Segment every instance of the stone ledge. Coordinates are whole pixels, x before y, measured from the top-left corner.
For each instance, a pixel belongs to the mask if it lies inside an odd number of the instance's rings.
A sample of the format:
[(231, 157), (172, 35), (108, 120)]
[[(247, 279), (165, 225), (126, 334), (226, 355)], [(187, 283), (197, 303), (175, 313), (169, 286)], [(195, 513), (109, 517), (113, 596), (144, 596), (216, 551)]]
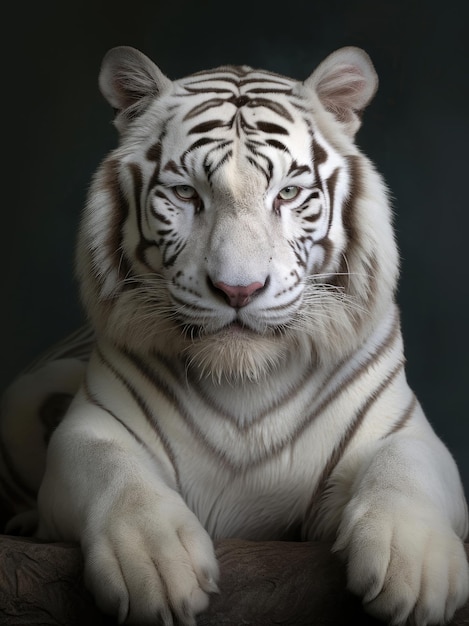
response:
[[(364, 614), (359, 600), (346, 591), (344, 569), (336, 557), (330, 553), (330, 545), (313, 542), (252, 542), (237, 540), (226, 540), (215, 543), (221, 569), (220, 594), (213, 596), (208, 611), (198, 617), (197, 626), (312, 626), (348, 626), (354, 623), (366, 626), (383, 624)], [(41, 543), (33, 540), (0, 535), (0, 625), (5, 626), (22, 626), (40, 624), (44, 626), (109, 626), (117, 622), (98, 611), (83, 584), (81, 555), (77, 545), (62, 543)], [(469, 625), (469, 603), (459, 611), (451, 623), (455, 626)], [(465, 549), (469, 556), (469, 544)]]

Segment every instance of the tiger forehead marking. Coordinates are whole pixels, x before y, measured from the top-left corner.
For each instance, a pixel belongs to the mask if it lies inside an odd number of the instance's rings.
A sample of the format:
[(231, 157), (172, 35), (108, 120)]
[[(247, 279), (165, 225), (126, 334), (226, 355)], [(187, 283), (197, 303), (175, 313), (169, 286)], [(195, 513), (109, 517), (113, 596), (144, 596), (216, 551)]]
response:
[[(301, 122), (298, 113), (304, 110), (301, 97), (292, 93), (299, 83), (277, 75), (253, 70), (247, 67), (226, 67), (207, 73), (200, 74), (175, 82), (174, 107), (170, 104), (168, 108), (173, 112), (173, 119), (180, 132), (179, 140), (185, 139), (186, 146), (181, 158), (181, 167), (189, 169), (185, 162), (196, 150), (205, 147), (203, 170), (209, 182), (218, 168), (232, 158), (237, 145), (239, 155), (240, 147), (245, 149), (244, 159), (260, 171), (268, 184), (272, 175), (272, 165), (261, 151), (260, 147), (275, 147), (287, 156), (291, 154), (285, 139), (292, 132), (288, 125)], [(308, 157), (306, 150), (302, 156), (305, 161)], [(238, 161), (236, 165), (238, 169), (243, 165)]]

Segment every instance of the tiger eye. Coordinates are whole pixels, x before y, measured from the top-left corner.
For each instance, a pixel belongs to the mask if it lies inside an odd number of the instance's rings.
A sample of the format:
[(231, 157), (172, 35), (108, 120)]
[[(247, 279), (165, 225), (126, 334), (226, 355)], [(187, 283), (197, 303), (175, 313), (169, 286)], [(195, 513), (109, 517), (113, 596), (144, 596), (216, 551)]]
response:
[(279, 192), (278, 197), (280, 199), (284, 201), (288, 201), (292, 200), (297, 197), (300, 191), (300, 187), (291, 185), (284, 188)]
[(188, 185), (178, 185), (173, 188), (176, 195), (183, 200), (188, 200), (195, 199), (198, 195), (195, 189)]

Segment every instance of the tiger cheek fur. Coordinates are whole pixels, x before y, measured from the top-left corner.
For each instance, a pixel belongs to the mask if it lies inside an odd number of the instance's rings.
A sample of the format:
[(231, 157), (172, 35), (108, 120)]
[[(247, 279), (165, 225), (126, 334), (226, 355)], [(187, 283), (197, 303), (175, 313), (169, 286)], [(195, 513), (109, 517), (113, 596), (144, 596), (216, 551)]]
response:
[(217, 538), (279, 539), (292, 527), (300, 527), (304, 539), (328, 539), (346, 562), (349, 588), (361, 596), (368, 611), (396, 624), (411, 619), (419, 626), (447, 621), (468, 596), (468, 569), (462, 542), (467, 530), (467, 511), (459, 475), (451, 455), (432, 430), (406, 380), (398, 311), (394, 299), (399, 266), (386, 187), (373, 165), (354, 143), (361, 113), (376, 91), (377, 78), (369, 57), (357, 48), (344, 48), (332, 54), (303, 82), (249, 67), (224, 66), (171, 82), (146, 56), (130, 47), (119, 47), (106, 54), (100, 76), (101, 91), (115, 110), (120, 144), (97, 169), (79, 232), (77, 265), (83, 300), (97, 339), (82, 384), (65, 417), (51, 437), (39, 498), (40, 538), (78, 540), (83, 548), (86, 581), (102, 609), (129, 623), (193, 624), (217, 588), (218, 570), (211, 540)]

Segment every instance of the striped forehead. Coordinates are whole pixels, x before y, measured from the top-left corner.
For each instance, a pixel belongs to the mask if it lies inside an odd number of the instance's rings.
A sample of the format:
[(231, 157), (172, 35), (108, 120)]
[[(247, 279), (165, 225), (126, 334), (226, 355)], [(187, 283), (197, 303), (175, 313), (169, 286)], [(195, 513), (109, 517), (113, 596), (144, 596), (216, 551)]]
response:
[(196, 96), (201, 94), (205, 96), (212, 94), (221, 98), (226, 98), (234, 102), (240, 95), (252, 99), (258, 96), (278, 94), (291, 95), (294, 87), (298, 82), (286, 77), (263, 70), (255, 70), (247, 66), (224, 66), (215, 69), (197, 73), (176, 81), (177, 93), (180, 97)]
[(257, 168), (259, 174), (269, 181), (272, 172), (267, 171), (269, 165), (262, 153), (265, 149), (274, 148), (278, 155), (275, 160), (285, 161), (286, 155), (291, 154), (293, 158), (307, 159), (309, 141), (305, 126), (307, 117), (301, 96), (297, 91), (298, 82), (280, 75), (247, 67), (227, 66), (192, 75), (174, 82), (173, 91), (165, 107), (169, 114), (164, 133), (167, 140), (162, 143), (162, 167), (170, 161), (187, 172), (203, 172), (209, 181), (216, 172), (223, 167), (226, 172), (232, 167), (245, 169)]
[[(296, 81), (279, 75), (246, 67), (228, 66), (196, 74), (175, 82), (174, 103), (174, 111), (179, 122), (184, 124), (184, 131), (189, 134), (200, 134), (217, 128), (235, 132), (239, 135), (260, 132), (275, 134), (287, 134), (286, 130), (282, 124), (294, 122), (295, 107), (301, 108), (300, 99), (293, 94)], [(278, 117), (278, 124), (273, 120)]]

